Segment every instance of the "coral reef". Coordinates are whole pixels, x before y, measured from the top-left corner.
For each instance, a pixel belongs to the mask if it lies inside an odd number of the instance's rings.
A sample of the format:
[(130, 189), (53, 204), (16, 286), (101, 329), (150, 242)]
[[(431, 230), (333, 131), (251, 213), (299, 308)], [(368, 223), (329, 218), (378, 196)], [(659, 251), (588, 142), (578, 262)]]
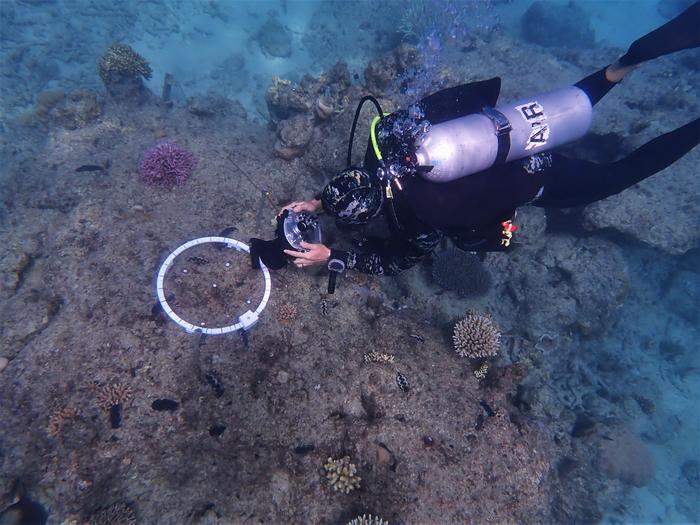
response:
[(278, 139), (274, 148), (274, 153), (279, 157), (286, 160), (290, 160), (302, 156), (311, 139), (314, 129), (314, 122), (312, 116), (304, 114), (294, 116), (279, 123), (277, 129), (277, 135)]
[(304, 155), (316, 130), (337, 115), (343, 112), (348, 104), (347, 92), (351, 85), (350, 76), (346, 63), (339, 62), (331, 69), (317, 78), (305, 75), (298, 84), (275, 77), (267, 89), (265, 97), (271, 120), (276, 125), (277, 139), (274, 150), (275, 155), (286, 160), (290, 160)]
[(137, 525), (137, 520), (134, 511), (129, 505), (124, 502), (119, 502), (113, 504), (108, 507), (99, 510), (90, 516), (88, 520), (89, 525)]
[(440, 253), (433, 259), (432, 272), (433, 279), (442, 289), (456, 291), (461, 297), (478, 296), (486, 294), (491, 287), (492, 279), (489, 272), (477, 256), (456, 248), (451, 248)]
[(386, 89), (391, 86), (396, 78), (416, 68), (418, 64), (418, 53), (415, 47), (407, 44), (403, 44), (394, 50), (384, 56), (378, 58), (369, 62), (364, 72), (366, 88), (375, 95), (382, 95)]
[(453, 334), (453, 343), (455, 351), (461, 356), (473, 359), (486, 358), (495, 356), (498, 352), (500, 344), (500, 329), (498, 325), (490, 316), (471, 311), (470, 310), (462, 320), (458, 321), (454, 327)]
[(126, 78), (141, 78), (150, 79), (152, 72), (151, 68), (147, 61), (129, 46), (124, 44), (115, 43), (110, 47), (100, 59), (98, 64), (99, 74), (105, 86), (121, 81)]
[(624, 483), (638, 487), (646, 486), (654, 478), (655, 470), (655, 463), (651, 452), (638, 436), (623, 425), (614, 425), (606, 435), (600, 440), (599, 455), (599, 463), (601, 471), (611, 479), (618, 479)]
[(377, 516), (373, 516), (372, 514), (367, 515), (363, 514), (363, 515), (357, 517), (348, 522), (347, 525), (389, 525), (389, 523)]
[(345, 456), (339, 459), (334, 459), (329, 456), (324, 466), (326, 473), (326, 478), (335, 491), (347, 494), (353, 490), (359, 488), (361, 479), (356, 473), (357, 471), (356, 467), (350, 460), (350, 456)]
[(373, 351), (363, 354), (363, 359), (364, 363), (375, 363), (390, 364), (394, 362), (395, 358), (396, 357), (392, 354), (382, 352)]
[(183, 183), (189, 179), (196, 164), (193, 154), (172, 142), (165, 140), (147, 150), (139, 166), (140, 174), (144, 181), (149, 185), (171, 189), (175, 186)]

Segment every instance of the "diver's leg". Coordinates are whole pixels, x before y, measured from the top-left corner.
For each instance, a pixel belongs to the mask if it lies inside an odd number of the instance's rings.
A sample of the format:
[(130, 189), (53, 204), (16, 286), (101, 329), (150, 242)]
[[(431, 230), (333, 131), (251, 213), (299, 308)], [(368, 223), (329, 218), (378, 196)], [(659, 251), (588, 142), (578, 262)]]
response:
[(583, 79), (575, 85), (585, 91), (594, 105), (613, 87), (643, 62), (681, 50), (700, 47), (700, 1), (698, 1), (674, 19), (637, 40), (632, 44), (626, 54), (617, 61)]
[(604, 95), (608, 93), (618, 83), (608, 80), (606, 75), (607, 67), (606, 67), (586, 77), (575, 84), (575, 86), (583, 90), (588, 97), (592, 105), (594, 105), (602, 99)]
[(613, 163), (601, 164), (575, 159), (570, 159), (556, 155), (551, 166), (547, 171), (542, 193), (532, 204), (539, 207), (566, 208), (586, 205), (615, 194), (668, 167), (700, 143), (700, 119), (696, 119), (682, 127), (656, 138), (642, 146), (626, 157)]
[(631, 66), (681, 50), (700, 47), (700, 0), (691, 6), (678, 16), (657, 29), (635, 41), (630, 47), (626, 54), (617, 61), (621, 67)]
[(700, 0), (692, 5), (682, 13), (662, 26), (635, 41), (629, 48), (626, 54), (609, 66), (606, 71), (606, 77), (612, 82), (619, 82), (627, 74), (643, 62), (678, 51), (700, 47)]

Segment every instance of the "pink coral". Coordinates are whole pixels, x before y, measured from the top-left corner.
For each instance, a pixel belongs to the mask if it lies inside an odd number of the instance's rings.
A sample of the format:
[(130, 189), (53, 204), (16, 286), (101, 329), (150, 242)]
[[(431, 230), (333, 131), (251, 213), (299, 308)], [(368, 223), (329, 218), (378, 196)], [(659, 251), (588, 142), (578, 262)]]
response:
[(184, 183), (191, 175), (196, 162), (192, 153), (169, 141), (165, 140), (146, 151), (140, 165), (140, 173), (145, 182), (150, 185), (164, 187), (170, 189), (176, 185)]

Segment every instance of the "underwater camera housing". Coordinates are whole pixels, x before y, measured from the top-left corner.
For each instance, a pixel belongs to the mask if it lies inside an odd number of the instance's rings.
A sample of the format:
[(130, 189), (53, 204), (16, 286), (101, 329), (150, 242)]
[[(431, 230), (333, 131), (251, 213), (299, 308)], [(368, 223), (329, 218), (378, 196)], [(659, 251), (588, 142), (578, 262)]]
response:
[(297, 213), (290, 210), (285, 210), (277, 218), (277, 225), (275, 231), (275, 239), (268, 241), (254, 238), (250, 239), (251, 266), (255, 269), (260, 268), (260, 260), (268, 269), (277, 270), (285, 267), (289, 259), (283, 250), (307, 251), (300, 246), (302, 242), (317, 244), (322, 242), (321, 230), (317, 215), (306, 212)]

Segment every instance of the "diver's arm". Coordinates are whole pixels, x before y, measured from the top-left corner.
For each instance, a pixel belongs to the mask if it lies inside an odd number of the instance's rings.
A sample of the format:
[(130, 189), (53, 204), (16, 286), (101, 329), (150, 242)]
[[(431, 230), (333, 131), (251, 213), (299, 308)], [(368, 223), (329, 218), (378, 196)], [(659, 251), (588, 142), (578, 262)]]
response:
[(367, 274), (393, 276), (414, 266), (433, 251), (443, 237), (436, 230), (428, 233), (421, 233), (411, 238), (393, 239), (389, 241), (383, 246), (370, 252), (358, 252), (354, 251), (338, 252), (346, 262), (346, 267)]
[(290, 210), (297, 213), (304, 211), (312, 213), (316, 213), (321, 207), (321, 202), (320, 198), (315, 198), (305, 201), (298, 201), (292, 202), (286, 205), (279, 211), (278, 216), (284, 212), (284, 210)]

